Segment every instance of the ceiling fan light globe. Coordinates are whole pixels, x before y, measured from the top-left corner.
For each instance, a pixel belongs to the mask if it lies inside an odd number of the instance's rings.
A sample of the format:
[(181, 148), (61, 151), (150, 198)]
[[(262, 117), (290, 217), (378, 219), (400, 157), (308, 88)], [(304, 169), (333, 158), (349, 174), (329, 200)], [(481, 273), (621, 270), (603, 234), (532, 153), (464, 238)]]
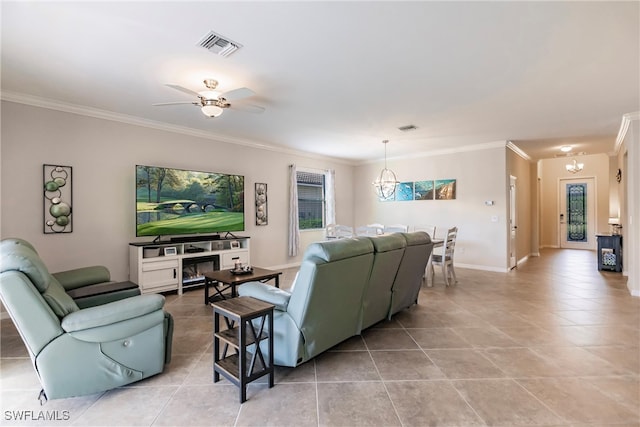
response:
[(215, 105), (206, 105), (201, 108), (202, 113), (206, 116), (209, 117), (216, 117), (220, 116), (223, 112), (224, 111), (222, 108)]

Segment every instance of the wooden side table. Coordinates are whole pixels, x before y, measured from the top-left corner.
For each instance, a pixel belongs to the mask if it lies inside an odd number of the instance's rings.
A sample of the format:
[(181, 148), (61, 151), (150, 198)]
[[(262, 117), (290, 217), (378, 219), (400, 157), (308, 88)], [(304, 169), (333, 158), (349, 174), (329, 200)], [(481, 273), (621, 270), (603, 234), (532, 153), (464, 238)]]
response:
[[(254, 267), (251, 273), (239, 275), (232, 273), (231, 270), (220, 270), (204, 272), (205, 282), (204, 304), (209, 304), (221, 299), (225, 299), (224, 291), (231, 289), (231, 299), (237, 296), (236, 287), (244, 283), (253, 281), (266, 282), (273, 279), (275, 282), (275, 286), (279, 288), (279, 277), (283, 272)], [(214, 295), (210, 297), (210, 287), (213, 287)]]
[[(274, 305), (249, 297), (236, 297), (211, 304), (214, 312), (214, 332), (213, 383), (218, 382), (221, 375), (240, 388), (240, 403), (246, 402), (246, 388), (247, 384), (265, 375), (269, 374), (269, 388), (273, 387), (274, 383), (273, 348), (273, 313)], [(268, 347), (269, 351), (266, 358), (259, 344), (264, 340), (268, 340)], [(223, 318), (228, 329), (221, 330), (221, 318)], [(253, 354), (248, 351), (248, 346), (253, 346)], [(228, 355), (229, 348), (233, 349), (233, 354)], [(220, 344), (225, 343), (221, 353)]]

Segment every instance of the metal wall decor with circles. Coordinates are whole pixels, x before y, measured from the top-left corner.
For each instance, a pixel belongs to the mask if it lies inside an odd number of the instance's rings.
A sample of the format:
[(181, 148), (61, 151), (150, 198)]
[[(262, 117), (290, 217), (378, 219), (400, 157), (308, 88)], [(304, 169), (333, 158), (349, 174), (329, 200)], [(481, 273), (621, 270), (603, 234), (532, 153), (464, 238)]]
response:
[(43, 231), (45, 234), (68, 233), (72, 232), (73, 228), (72, 219), (72, 166), (65, 166), (44, 164), (43, 167)]
[(256, 225), (261, 226), (268, 225), (267, 195), (267, 183), (255, 183), (255, 192), (256, 214)]

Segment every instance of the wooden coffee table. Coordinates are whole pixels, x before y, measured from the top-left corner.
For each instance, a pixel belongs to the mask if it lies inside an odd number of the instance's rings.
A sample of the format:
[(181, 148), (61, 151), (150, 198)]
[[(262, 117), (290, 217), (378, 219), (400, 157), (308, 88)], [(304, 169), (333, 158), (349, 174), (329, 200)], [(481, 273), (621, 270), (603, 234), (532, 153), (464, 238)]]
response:
[[(253, 281), (266, 282), (273, 279), (275, 280), (275, 287), (279, 288), (279, 277), (283, 272), (270, 270), (257, 267), (253, 267), (253, 272), (245, 274), (235, 274), (228, 270), (224, 270), (212, 271), (204, 273), (205, 281), (205, 305), (226, 298), (223, 292), (231, 288), (231, 298), (237, 297), (237, 292), (236, 287), (244, 283)], [(214, 295), (210, 296), (210, 286), (213, 287)]]

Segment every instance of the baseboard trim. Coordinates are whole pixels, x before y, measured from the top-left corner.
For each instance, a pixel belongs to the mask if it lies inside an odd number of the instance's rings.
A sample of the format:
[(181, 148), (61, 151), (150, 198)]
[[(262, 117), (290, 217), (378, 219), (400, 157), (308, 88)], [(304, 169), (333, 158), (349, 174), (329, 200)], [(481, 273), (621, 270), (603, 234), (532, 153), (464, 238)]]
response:
[(292, 268), (299, 268), (301, 264), (301, 262), (297, 262), (295, 263), (294, 263), (278, 265), (267, 267), (267, 269), (274, 270), (278, 270)]
[(505, 268), (490, 266), (479, 265), (471, 264), (456, 263), (455, 262), (454, 267), (465, 268), (477, 270), (506, 273), (509, 271), (507, 268)]
[(519, 266), (527, 261), (528, 261), (529, 257), (529, 255), (526, 256), (517, 261), (517, 266)]

